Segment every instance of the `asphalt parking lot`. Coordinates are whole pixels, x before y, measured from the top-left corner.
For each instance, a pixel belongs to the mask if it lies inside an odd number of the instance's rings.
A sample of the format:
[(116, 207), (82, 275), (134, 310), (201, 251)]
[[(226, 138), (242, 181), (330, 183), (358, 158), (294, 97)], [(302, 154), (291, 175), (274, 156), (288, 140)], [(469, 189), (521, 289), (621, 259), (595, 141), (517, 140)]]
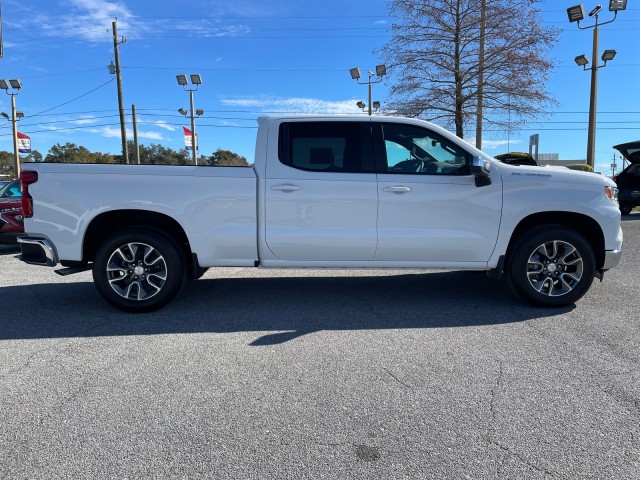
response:
[(60, 278), (49, 269), (24, 265), (15, 258), (16, 249), (0, 247), (0, 478), (411, 479), (640, 478), (640, 289), (640, 213), (624, 217), (625, 249), (622, 262), (573, 307), (551, 311), (521, 304), (504, 286), (478, 273), (441, 271), (267, 271), (232, 267), (208, 272), (201, 280), (190, 282), (177, 300), (159, 312), (143, 315), (123, 314), (104, 303), (95, 291), (89, 272)]

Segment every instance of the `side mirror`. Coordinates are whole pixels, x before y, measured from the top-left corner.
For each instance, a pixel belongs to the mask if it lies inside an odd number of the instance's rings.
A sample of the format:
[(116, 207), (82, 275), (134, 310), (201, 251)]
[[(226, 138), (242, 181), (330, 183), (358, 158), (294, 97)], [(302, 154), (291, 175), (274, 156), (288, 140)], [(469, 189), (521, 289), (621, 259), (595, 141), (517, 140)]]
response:
[(475, 177), (475, 183), (477, 187), (487, 186), (491, 184), (490, 169), (491, 163), (487, 160), (477, 156), (473, 157), (471, 167), (471, 172)]

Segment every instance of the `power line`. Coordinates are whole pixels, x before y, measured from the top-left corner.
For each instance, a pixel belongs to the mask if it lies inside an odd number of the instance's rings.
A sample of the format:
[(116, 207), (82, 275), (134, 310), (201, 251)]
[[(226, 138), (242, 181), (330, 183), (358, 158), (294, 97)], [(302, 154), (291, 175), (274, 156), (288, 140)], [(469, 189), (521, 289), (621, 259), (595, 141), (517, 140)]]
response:
[[(49, 133), (61, 131), (66, 131), (88, 129), (94, 129), (102, 127), (119, 126), (121, 123), (109, 123), (105, 124), (101, 124), (81, 126), (35, 130), (23, 130), (22, 133), (34, 134), (35, 133)], [(198, 127), (224, 128), (225, 129), (257, 129), (259, 126), (240, 126), (228, 125), (206, 124), (200, 124), (199, 122)], [(5, 134), (0, 134), (0, 137), (12, 136), (12, 133), (7, 133)], [(166, 125), (178, 126), (182, 126), (182, 123), (178, 123), (174, 124), (168, 124)]]
[(112, 82), (116, 78), (113, 78), (108, 81), (72, 99), (50, 108), (33, 115), (25, 116), (25, 118), (30, 118), (38, 116), (55, 109), (73, 102), (99, 89)]

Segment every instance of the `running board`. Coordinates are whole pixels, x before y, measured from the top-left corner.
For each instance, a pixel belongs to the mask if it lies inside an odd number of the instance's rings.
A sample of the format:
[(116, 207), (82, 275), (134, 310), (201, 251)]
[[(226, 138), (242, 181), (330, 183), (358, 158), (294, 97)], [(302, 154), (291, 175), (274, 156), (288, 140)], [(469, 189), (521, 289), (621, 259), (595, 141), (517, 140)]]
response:
[(54, 270), (55, 273), (62, 276), (65, 276), (90, 270), (93, 267), (89, 265), (85, 265), (87, 266), (71, 267), (67, 267), (56, 270)]

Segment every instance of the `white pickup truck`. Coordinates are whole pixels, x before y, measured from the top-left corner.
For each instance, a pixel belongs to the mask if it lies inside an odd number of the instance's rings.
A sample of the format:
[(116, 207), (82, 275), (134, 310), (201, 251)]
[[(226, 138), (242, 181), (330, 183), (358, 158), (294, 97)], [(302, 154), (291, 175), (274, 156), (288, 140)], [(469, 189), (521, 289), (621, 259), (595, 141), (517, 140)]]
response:
[(198, 278), (210, 266), (250, 266), (270, 268), (428, 268), (484, 270), (492, 277), (505, 277), (515, 292), (534, 305), (563, 306), (581, 299), (594, 280), (619, 262), (623, 242), (615, 183), (603, 176), (562, 168), (515, 166), (500, 163), (439, 127), (417, 119), (383, 117), (321, 116), (260, 117), (253, 167), (168, 166), (36, 163), (25, 165), (21, 176), (26, 234), (19, 239), (22, 260), (30, 264), (65, 267), (57, 272), (64, 274), (91, 269), (97, 289), (107, 302), (125, 311), (139, 312), (157, 310), (175, 297), (189, 278)]

